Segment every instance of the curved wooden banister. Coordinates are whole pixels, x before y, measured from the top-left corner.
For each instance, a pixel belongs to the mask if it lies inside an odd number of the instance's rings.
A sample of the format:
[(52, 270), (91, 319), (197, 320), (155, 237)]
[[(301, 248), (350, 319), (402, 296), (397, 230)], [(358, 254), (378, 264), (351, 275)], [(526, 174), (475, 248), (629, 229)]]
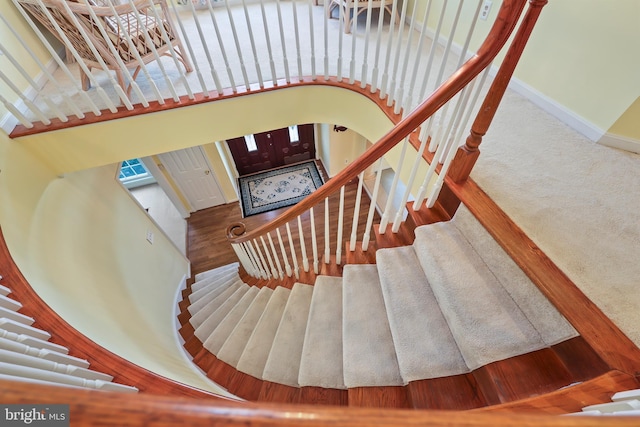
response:
[(232, 243), (239, 243), (251, 240), (284, 225), (323, 201), (324, 199), (337, 191), (389, 151), (397, 144), (412, 133), (427, 119), (439, 110), (444, 104), (450, 100), (490, 64), (505, 44), (516, 25), (527, 0), (505, 0), (502, 5), (495, 22), (490, 32), (476, 54), (466, 62), (412, 112), (355, 161), (306, 198), (270, 222), (241, 236), (228, 239)]
[(69, 404), (71, 425), (162, 426), (186, 425), (191, 426), (242, 426), (246, 427), (287, 426), (349, 426), (353, 427), (376, 426), (382, 427), (407, 426), (465, 426), (486, 427), (491, 426), (548, 427), (637, 426), (637, 417), (567, 417), (501, 413), (477, 413), (446, 411), (398, 410), (379, 408), (354, 408), (217, 401), (209, 401), (145, 394), (131, 395), (54, 387), (4, 381), (0, 383), (3, 404)]
[(158, 394), (177, 395), (195, 398), (226, 399), (226, 398), (179, 383), (151, 372), (107, 350), (80, 333), (63, 319), (44, 302), (29, 284), (13, 261), (5, 242), (4, 236), (0, 227), (0, 270), (5, 282), (11, 289), (12, 297), (22, 304), (21, 313), (35, 319), (34, 327), (38, 327), (52, 334), (51, 342), (70, 348), (70, 355), (87, 360), (93, 369), (106, 373), (114, 377), (114, 382), (137, 387), (140, 391)]

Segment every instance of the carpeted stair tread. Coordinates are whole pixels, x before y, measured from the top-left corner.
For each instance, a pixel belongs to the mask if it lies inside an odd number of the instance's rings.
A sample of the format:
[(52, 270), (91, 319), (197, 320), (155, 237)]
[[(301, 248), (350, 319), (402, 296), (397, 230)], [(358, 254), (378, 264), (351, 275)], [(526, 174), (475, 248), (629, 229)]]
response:
[(240, 277), (237, 272), (231, 272), (218, 277), (209, 277), (198, 283), (206, 283), (206, 285), (196, 290), (192, 284), (192, 292), (189, 296), (189, 302), (192, 304), (203, 298), (211, 292), (218, 288), (227, 284), (235, 282), (236, 280), (240, 280)]
[(195, 329), (202, 324), (210, 314), (214, 312), (219, 306), (223, 304), (228, 297), (233, 294), (237, 288), (244, 283), (238, 279), (232, 283), (228, 283), (213, 291), (212, 294), (207, 296), (206, 299), (204, 297), (188, 307), (189, 312), (193, 314), (189, 321)]
[(240, 371), (257, 378), (261, 379), (268, 356), (285, 307), (291, 291), (283, 287), (277, 287), (274, 291), (266, 306), (264, 311), (250, 337), (236, 367)]
[(343, 365), (345, 385), (349, 388), (358, 387), (404, 385), (399, 369), (392, 337), (386, 313), (376, 265), (345, 265), (343, 271)]
[(453, 218), (452, 222), (465, 237), (477, 253), (482, 255), (483, 260), (540, 334), (547, 346), (551, 346), (575, 337), (579, 335), (571, 325), (549, 301), (484, 228), (463, 204), (461, 205)]
[(249, 289), (249, 285), (242, 283), (236, 289), (215, 311), (211, 312), (207, 318), (195, 329), (194, 334), (201, 342), (205, 342), (218, 325), (240, 300)]
[(456, 227), (449, 223), (438, 223), (417, 228), (414, 248), (444, 315), (469, 369), (473, 370), (493, 362), (544, 348), (545, 344), (538, 333), (483, 261)]
[(194, 278), (196, 282), (200, 281), (208, 277), (216, 276), (224, 272), (231, 271), (238, 272), (239, 268), (239, 262), (235, 262), (223, 266), (212, 269), (196, 274)]
[(314, 287), (307, 284), (295, 283), (289, 296), (280, 324), (273, 340), (273, 344), (266, 362), (262, 379), (268, 381), (295, 387), (299, 387), (298, 378), (305, 334)]
[(209, 336), (203, 343), (203, 347), (205, 348), (215, 355), (216, 355), (244, 314), (260, 290), (256, 287), (250, 287), (224, 318), (220, 322)]
[(259, 321), (274, 290), (263, 286), (260, 290), (245, 313), (222, 346), (216, 356), (219, 359), (234, 367), (238, 364), (240, 358), (254, 329)]
[(461, 374), (468, 371), (465, 361), (450, 330), (412, 246), (406, 246), (395, 248), (378, 250), (376, 256), (381, 286), (400, 371), (405, 384), (413, 381)]
[(342, 365), (342, 277), (318, 276), (315, 281), (302, 352), (298, 382), (300, 386), (312, 386), (339, 389), (345, 389)]

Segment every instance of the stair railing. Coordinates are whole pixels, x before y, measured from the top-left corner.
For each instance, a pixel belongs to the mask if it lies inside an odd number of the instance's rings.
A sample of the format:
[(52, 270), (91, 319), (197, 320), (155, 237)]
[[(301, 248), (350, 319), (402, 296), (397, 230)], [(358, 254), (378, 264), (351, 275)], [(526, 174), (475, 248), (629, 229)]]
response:
[[(294, 259), (294, 276), (299, 279), (300, 273), (295, 262), (297, 257), (294, 247), (299, 247), (302, 254), (301, 263), (305, 272), (310, 272), (306, 258), (308, 236), (316, 234), (316, 224), (322, 221), (325, 233), (324, 244), (325, 252), (324, 263), (329, 264), (332, 258), (336, 265), (342, 264), (343, 230), (346, 225), (343, 210), (346, 185), (356, 179), (359, 184), (354, 197), (356, 206), (351, 224), (349, 251), (355, 251), (362, 186), (362, 173), (376, 162), (380, 165), (382, 157), (401, 142), (399, 158), (393, 182), (379, 226), (379, 233), (384, 234), (388, 223), (393, 222), (392, 232), (398, 230), (404, 206), (393, 207), (393, 199), (410, 144), (409, 138), (418, 138), (420, 145), (410, 173), (410, 182), (402, 197), (402, 204), (408, 200), (408, 195), (423, 157), (426, 146), (429, 141), (437, 147), (429, 170), (433, 173), (437, 165), (440, 169), (435, 185), (429, 187), (430, 195), (426, 206), (433, 205), (448, 169), (456, 153), (457, 143), (455, 137), (460, 133), (460, 121), (468, 119), (473, 106), (467, 102), (474, 88), (470, 83), (489, 66), (507, 40), (525, 6), (524, 2), (503, 2), (495, 24), (477, 54), (473, 56), (446, 80), (423, 102), (354, 162), (306, 198), (272, 221), (247, 233), (242, 224), (235, 224), (229, 228), (228, 238), (247, 272), (255, 277), (270, 278), (283, 278), (282, 270), (273, 269), (271, 263), (267, 264), (264, 259)], [(536, 20), (545, 1), (532, 1), (512, 45), (521, 51)], [(444, 131), (435, 133), (429, 130), (435, 113), (443, 114), (452, 99), (455, 111), (450, 117)], [(367, 250), (375, 201), (375, 196), (369, 207), (365, 229), (362, 234), (363, 250)], [(273, 232), (277, 235), (280, 246), (280, 253), (264, 244), (264, 239), (271, 240)], [(291, 251), (287, 253), (279, 230), (286, 227), (288, 241)], [(314, 273), (318, 275), (317, 242), (313, 238)], [(324, 218), (314, 215), (314, 208), (322, 209), (321, 205), (324, 200)], [(381, 170), (379, 165), (374, 192), (379, 191)], [(293, 222), (298, 224), (298, 235), (291, 235), (290, 226)], [(337, 231), (331, 232), (332, 222), (337, 224)], [(431, 178), (427, 175), (424, 186)], [(499, 76), (508, 71), (499, 71)], [(416, 201), (418, 207), (423, 201)]]
[[(167, 0), (99, 0), (96, 7), (87, 0), (73, 2), (57, 0), (11, 0), (59, 70), (53, 73), (36, 52), (39, 46), (23, 43), (19, 29), (24, 31), (22, 23), (3, 17), (0, 25), (15, 36), (0, 42), (0, 49), (9, 57), (20, 57), (23, 64), (12, 62), (0, 76), (6, 83), (15, 80), (0, 96), (9, 113), (0, 121), (9, 134), (18, 122), (18, 131), (23, 133), (37, 125), (38, 131), (120, 117), (125, 113), (131, 114), (222, 98), (231, 94), (247, 93), (309, 81), (337, 81), (376, 93), (398, 114), (408, 114), (430, 92), (440, 85), (452, 56), (458, 53), (461, 63), (467, 57), (483, 0), (474, 0), (475, 16), (465, 27), (460, 20), (464, 0), (441, 1), (439, 17), (433, 0), (427, 2), (424, 12), (416, 6), (410, 12), (406, 1), (393, 7), (393, 14), (402, 18), (399, 23), (380, 12), (377, 24), (372, 20), (375, 0), (369, 0), (365, 28), (355, 26), (351, 34), (344, 34), (345, 20), (344, 11), (329, 17), (329, 2), (317, 7), (314, 0), (286, 2), (278, 0), (206, 2), (198, 9), (190, 0), (183, 6)], [(154, 33), (128, 34), (132, 23), (161, 22), (165, 16), (174, 24), (170, 27), (160, 24)], [(444, 108), (422, 131), (421, 139), (426, 139), (426, 128), (442, 135), (450, 116)], [(34, 16), (61, 42), (67, 55), (75, 64), (67, 64), (59, 58), (60, 45), (49, 41), (45, 30), (35, 25)], [(131, 76), (128, 70), (136, 62), (140, 71)], [(91, 83), (92, 91), (83, 90), (79, 81)], [(185, 71), (182, 60), (193, 65), (193, 72)], [(39, 69), (42, 76), (35, 77), (26, 70)], [(465, 40), (463, 47), (456, 46), (453, 39)], [(179, 36), (183, 45), (168, 42)], [(146, 53), (137, 53), (142, 40)], [(434, 32), (429, 27), (436, 20)], [(435, 142), (428, 149), (436, 150)], [(158, 60), (165, 55), (169, 60)]]

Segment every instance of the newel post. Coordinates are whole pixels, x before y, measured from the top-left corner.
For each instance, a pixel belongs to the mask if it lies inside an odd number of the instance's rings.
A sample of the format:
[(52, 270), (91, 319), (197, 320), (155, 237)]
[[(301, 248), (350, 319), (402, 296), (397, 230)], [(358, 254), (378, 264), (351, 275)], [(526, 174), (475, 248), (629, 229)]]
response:
[(458, 183), (467, 180), (480, 154), (479, 146), (493, 119), (510, 81), (516, 66), (543, 7), (547, 4), (547, 0), (529, 0), (529, 7), (506, 54), (487, 95), (477, 115), (464, 145), (459, 148), (448, 172), (448, 176)]

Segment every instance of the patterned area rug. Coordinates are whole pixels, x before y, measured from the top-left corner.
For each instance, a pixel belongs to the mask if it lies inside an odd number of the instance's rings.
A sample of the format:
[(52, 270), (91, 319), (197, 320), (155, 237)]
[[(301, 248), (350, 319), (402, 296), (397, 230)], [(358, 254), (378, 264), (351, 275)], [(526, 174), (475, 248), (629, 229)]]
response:
[(241, 204), (244, 217), (266, 212), (296, 204), (321, 186), (323, 182), (314, 161), (301, 163), (238, 178), (241, 198)]

